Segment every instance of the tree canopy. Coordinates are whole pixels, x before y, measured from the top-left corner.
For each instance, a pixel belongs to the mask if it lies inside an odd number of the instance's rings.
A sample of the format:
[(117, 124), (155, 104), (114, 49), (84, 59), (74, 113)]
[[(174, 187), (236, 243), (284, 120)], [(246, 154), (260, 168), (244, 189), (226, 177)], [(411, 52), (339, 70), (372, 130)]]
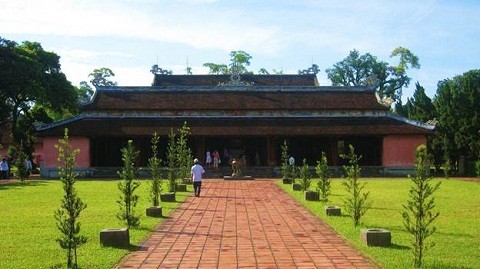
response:
[(115, 75), (111, 69), (104, 67), (96, 69), (95, 69), (89, 74), (89, 78), (91, 78), (91, 81), (92, 85), (96, 87), (101, 86), (116, 86), (117, 82), (110, 80), (110, 77), (114, 77)]
[(437, 131), (442, 138), (447, 140), (453, 154), (457, 156), (463, 155), (471, 159), (476, 159), (480, 158), (480, 70), (472, 70), (451, 79), (446, 79), (439, 82), (434, 103), (437, 115)]
[(370, 86), (375, 87), (381, 98), (390, 98), (394, 102), (400, 100), (402, 93), (402, 88), (408, 86), (410, 82), (410, 78), (406, 74), (406, 70), (410, 68), (420, 68), (418, 57), (413, 54), (410, 50), (402, 47), (398, 47), (392, 51), (390, 58), (400, 56), (399, 63), (395, 66), (391, 66), (386, 62), (378, 60), (377, 57), (368, 53), (361, 55), (359, 51), (355, 49), (351, 51), (347, 57), (341, 61), (334, 64), (333, 67), (326, 69), (327, 76), (331, 81), (333, 86)]
[(11, 127), (11, 133), (14, 141), (19, 145), (21, 141), (25, 139), (28, 134), (25, 129), (19, 129), (19, 119), (23, 117), (32, 124), (36, 121), (35, 114), (30, 111), (33, 106), (40, 106), (47, 110), (59, 112), (63, 110), (67, 110), (72, 111), (76, 109), (77, 95), (75, 89), (72, 85), (66, 78), (65, 74), (61, 72), (60, 57), (53, 52), (44, 51), (40, 43), (35, 42), (25, 41), (20, 44), (0, 37), (0, 112), (2, 115), (2, 124), (9, 123)]
[(230, 64), (220, 64), (208, 62), (202, 65), (209, 68), (209, 74), (232, 74), (233, 68), (240, 74), (250, 74), (253, 72), (248, 71), (246, 67), (250, 65), (250, 61), (253, 57), (245, 51), (230, 51)]

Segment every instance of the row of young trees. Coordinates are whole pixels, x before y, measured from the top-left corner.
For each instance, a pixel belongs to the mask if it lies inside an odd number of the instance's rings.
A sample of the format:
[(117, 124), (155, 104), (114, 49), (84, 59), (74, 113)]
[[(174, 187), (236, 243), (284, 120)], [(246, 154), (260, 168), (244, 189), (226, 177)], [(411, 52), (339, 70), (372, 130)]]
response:
[[(80, 150), (72, 147), (69, 142), (68, 129), (65, 129), (64, 136), (56, 146), (58, 153), (58, 160), (61, 165), (59, 169), (59, 175), (63, 185), (64, 192), (59, 209), (54, 212), (57, 227), (62, 234), (57, 240), (61, 248), (66, 249), (67, 268), (79, 268), (77, 261), (77, 250), (81, 245), (86, 243), (88, 238), (80, 233), (81, 227), (79, 220), (80, 214), (87, 206), (78, 195), (75, 186), (77, 174), (74, 172), (76, 156)], [(132, 140), (128, 140), (126, 147), (121, 149), (123, 166), (118, 173), (121, 179), (118, 184), (119, 195), (117, 202), (119, 209), (116, 217), (125, 223), (128, 228), (138, 227), (140, 223), (140, 216), (135, 209), (140, 197), (136, 192), (141, 183), (135, 180), (137, 170), (135, 163), (138, 153)], [(191, 151), (188, 147), (187, 136), (191, 133), (186, 121), (181, 128), (176, 131), (171, 131), (167, 154), (168, 162), (167, 170), (169, 181), (169, 191), (175, 192), (178, 177), (187, 177), (192, 157)], [(151, 176), (149, 197), (153, 206), (160, 206), (160, 195), (162, 191), (161, 161), (158, 150), (159, 136), (154, 132), (151, 142), (152, 155), (149, 159), (149, 164), (151, 171)]]
[[(415, 175), (410, 177), (412, 183), (408, 194), (408, 198), (403, 206), (404, 210), (401, 214), (406, 231), (410, 233), (413, 238), (412, 242), (413, 266), (421, 269), (426, 251), (434, 246), (434, 242), (429, 242), (426, 240), (436, 232), (436, 227), (433, 225), (440, 213), (435, 210), (435, 204), (434, 193), (439, 189), (441, 182), (434, 183), (430, 173), (431, 157), (428, 153), (427, 145), (420, 145), (415, 152)], [(343, 204), (346, 212), (351, 218), (355, 227), (359, 226), (362, 218), (367, 212), (371, 208), (372, 202), (369, 197), (370, 192), (366, 190), (366, 182), (362, 182), (361, 177), (361, 168), (359, 165), (360, 156), (356, 155), (353, 145), (349, 145), (348, 153), (340, 155), (348, 162), (343, 167), (344, 178), (341, 183), (347, 193), (343, 200)], [(317, 186), (317, 190), (320, 194), (321, 201), (327, 202), (328, 198), (331, 193), (331, 180), (329, 176), (326, 154), (322, 151), (322, 157), (317, 163), (315, 170), (318, 177)], [(291, 177), (295, 178), (295, 168), (288, 165), (288, 145), (285, 139), (282, 148), (282, 170), (284, 177)], [(304, 159), (302, 166), (298, 167), (298, 174), (303, 191), (308, 191), (311, 183), (311, 178), (309, 168)]]

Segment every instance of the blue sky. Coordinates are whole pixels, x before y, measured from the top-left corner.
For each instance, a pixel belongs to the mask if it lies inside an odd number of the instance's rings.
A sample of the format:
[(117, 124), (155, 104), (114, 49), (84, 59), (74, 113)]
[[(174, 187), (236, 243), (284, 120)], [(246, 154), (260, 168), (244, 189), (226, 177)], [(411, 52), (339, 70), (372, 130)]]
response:
[(480, 4), (478, 0), (464, 1), (407, 0), (403, 1), (381, 0), (350, 1), (344, 0), (311, 1), (293, 0), (266, 1), (234, 0), (172, 0), (168, 1), (142, 0), (44, 0), (40, 1), (22, 0), (0, 0), (0, 37), (20, 42), (26, 40), (40, 42), (45, 50), (52, 51), (61, 56), (62, 69), (74, 86), (83, 80), (88, 80), (88, 75), (94, 68), (107, 67), (113, 70), (116, 75), (113, 79), (123, 86), (145, 86), (151, 84), (153, 77), (149, 70), (153, 64), (158, 64), (161, 68), (171, 70), (176, 74), (184, 74), (188, 62), (194, 74), (204, 74), (208, 71), (201, 65), (206, 62), (228, 63), (230, 50), (244, 50), (252, 56), (250, 70), (257, 72), (261, 68), (281, 70), (285, 73), (296, 73), (300, 69), (305, 69), (316, 63), (321, 70), (317, 77), (321, 85), (331, 85), (324, 71), (347, 56), (350, 50), (357, 49), (363, 54), (368, 52), (393, 65), (397, 63), (398, 59), (389, 57), (391, 50), (400, 46), (408, 48), (419, 57), (421, 66), (420, 70), (408, 70), (412, 82), (409, 88), (404, 90), (404, 98), (411, 96), (416, 81), (425, 87), (430, 98), (435, 95), (437, 82), (480, 67)]

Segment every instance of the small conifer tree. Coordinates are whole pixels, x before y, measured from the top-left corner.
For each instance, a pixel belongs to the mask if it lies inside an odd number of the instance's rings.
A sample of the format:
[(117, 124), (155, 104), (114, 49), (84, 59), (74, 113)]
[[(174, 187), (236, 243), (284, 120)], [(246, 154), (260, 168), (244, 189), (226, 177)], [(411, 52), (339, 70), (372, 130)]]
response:
[(26, 162), (27, 157), (26, 153), (22, 150), (22, 145), (20, 145), (18, 152), (18, 153), (15, 158), (15, 165), (17, 168), (17, 172), (18, 176), (22, 182), (29, 178), (30, 172), (27, 168), (26, 165), (25, 160)]
[(290, 169), (288, 161), (288, 144), (286, 140), (286, 138), (283, 142), (283, 143), (281, 146), (281, 157), (282, 163), (281, 167), (282, 173), (283, 178), (288, 178), (291, 176)]
[(176, 192), (176, 188), (177, 168), (177, 150), (176, 135), (172, 128), (168, 136), (167, 157), (167, 163), (168, 183), (168, 187), (170, 192)]
[(424, 252), (434, 246), (434, 243), (426, 243), (426, 239), (436, 232), (436, 228), (432, 225), (435, 219), (439, 216), (439, 212), (434, 212), (435, 204), (434, 199), (432, 196), (436, 190), (440, 187), (440, 182), (432, 185), (432, 178), (429, 173), (430, 169), (430, 162), (426, 145), (420, 145), (415, 152), (415, 176), (409, 178), (414, 182), (409, 191), (409, 198), (404, 206), (405, 211), (402, 214), (404, 226), (408, 232), (412, 234), (414, 238), (413, 243), (413, 266), (419, 269), (422, 265), (422, 261), (424, 256)]
[(331, 179), (329, 178), (328, 171), (328, 165), (327, 158), (325, 152), (322, 151), (321, 157), (319, 161), (317, 161), (317, 165), (315, 168), (316, 173), (319, 179), (317, 183), (317, 189), (320, 195), (320, 200), (323, 201), (328, 201), (328, 198), (331, 192)]
[(183, 125), (178, 131), (177, 144), (176, 151), (177, 149), (177, 162), (179, 171), (182, 178), (188, 178), (190, 175), (190, 168), (192, 161), (192, 154), (190, 149), (188, 146), (187, 136), (190, 135), (190, 129), (185, 121)]
[(118, 187), (120, 194), (117, 204), (119, 205), (120, 211), (117, 215), (118, 218), (126, 222), (128, 228), (134, 227), (138, 227), (140, 223), (140, 219), (138, 215), (136, 215), (134, 209), (138, 201), (139, 196), (135, 194), (135, 190), (139, 187), (140, 183), (135, 181), (134, 180), (136, 170), (135, 165), (135, 160), (138, 153), (135, 149), (134, 145), (132, 140), (128, 140), (126, 147), (121, 149), (122, 159), (124, 166), (118, 173), (122, 180), (118, 183)]
[(160, 169), (161, 161), (158, 157), (158, 149), (159, 137), (157, 133), (155, 132), (152, 137), (151, 142), (152, 157), (149, 160), (149, 165), (151, 172), (152, 182), (151, 180), (150, 199), (153, 206), (159, 206), (160, 202), (160, 196), (162, 189), (162, 185), (160, 173)]
[(304, 157), (302, 164), (299, 168), (300, 183), (303, 191), (308, 191), (310, 187), (311, 183), (311, 174), (309, 170), (309, 167), (307, 163), (305, 158)]
[(340, 155), (342, 158), (348, 161), (348, 165), (343, 166), (345, 180), (342, 183), (348, 193), (348, 197), (344, 201), (344, 206), (347, 212), (352, 218), (355, 227), (359, 225), (361, 218), (368, 210), (370, 206), (368, 199), (369, 192), (364, 191), (366, 183), (359, 183), (361, 169), (358, 163), (361, 158), (355, 154), (354, 147), (351, 145), (349, 145), (349, 153)]
[(78, 220), (80, 214), (87, 206), (78, 196), (75, 186), (76, 178), (74, 171), (75, 159), (79, 152), (79, 149), (73, 149), (69, 143), (68, 133), (68, 129), (65, 129), (64, 134), (64, 138), (59, 140), (59, 144), (55, 146), (58, 152), (58, 161), (63, 165), (59, 167), (59, 173), (63, 186), (64, 194), (61, 203), (60, 209), (56, 210), (55, 213), (56, 224), (62, 235), (61, 237), (56, 240), (60, 245), (60, 247), (67, 250), (67, 268), (78, 268), (77, 259), (77, 248), (86, 242), (87, 238), (80, 234), (80, 223)]

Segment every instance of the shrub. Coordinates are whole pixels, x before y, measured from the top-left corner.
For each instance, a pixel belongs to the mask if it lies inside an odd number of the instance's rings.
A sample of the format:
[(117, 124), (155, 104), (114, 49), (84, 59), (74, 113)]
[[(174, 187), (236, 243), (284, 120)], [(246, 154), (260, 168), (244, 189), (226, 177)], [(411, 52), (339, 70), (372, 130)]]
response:
[(282, 163), (281, 166), (282, 174), (283, 178), (288, 178), (291, 176), (289, 163), (288, 162), (288, 145), (286, 140), (285, 139), (281, 147), (281, 159)]
[(480, 178), (480, 160), (477, 160), (475, 163), (476, 172), (476, 176)]

